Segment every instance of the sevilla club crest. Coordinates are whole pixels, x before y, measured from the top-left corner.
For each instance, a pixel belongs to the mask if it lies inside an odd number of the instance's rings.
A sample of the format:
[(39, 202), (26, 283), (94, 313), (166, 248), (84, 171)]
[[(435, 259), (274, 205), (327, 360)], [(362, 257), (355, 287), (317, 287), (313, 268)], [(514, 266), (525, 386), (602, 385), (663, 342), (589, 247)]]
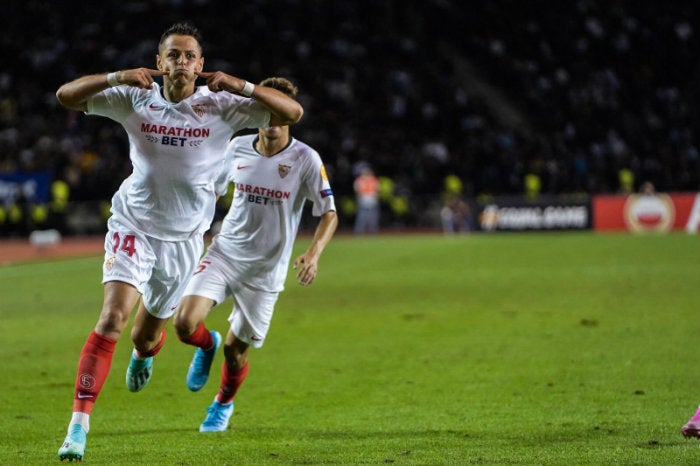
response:
[(195, 104), (190, 106), (192, 109), (200, 118), (204, 116), (206, 106), (203, 104)]
[(291, 169), (290, 165), (279, 164), (278, 167), (278, 172), (281, 178), (285, 178), (289, 173)]

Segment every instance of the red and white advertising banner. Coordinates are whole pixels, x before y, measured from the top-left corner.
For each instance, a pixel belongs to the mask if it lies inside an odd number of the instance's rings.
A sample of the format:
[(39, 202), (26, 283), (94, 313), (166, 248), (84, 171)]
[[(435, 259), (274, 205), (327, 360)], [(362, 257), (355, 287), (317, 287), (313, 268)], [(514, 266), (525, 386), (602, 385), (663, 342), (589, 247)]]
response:
[(656, 193), (654, 194), (607, 195), (595, 195), (592, 200), (593, 228), (599, 231), (625, 230), (633, 232), (665, 232), (673, 230), (684, 230), (690, 233), (697, 233), (700, 228), (700, 193)]

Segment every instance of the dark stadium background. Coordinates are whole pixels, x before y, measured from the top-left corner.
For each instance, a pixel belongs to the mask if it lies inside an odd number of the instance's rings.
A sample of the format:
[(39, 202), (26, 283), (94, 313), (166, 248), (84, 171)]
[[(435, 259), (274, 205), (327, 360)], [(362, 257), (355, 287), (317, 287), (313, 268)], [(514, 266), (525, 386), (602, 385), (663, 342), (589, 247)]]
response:
[(63, 208), (70, 221), (52, 216), (51, 189), (32, 199), (0, 190), (0, 234), (22, 237), (34, 229), (58, 226), (65, 235), (102, 232), (107, 201), (130, 170), (126, 137), (120, 127), (107, 119), (82, 115), (60, 107), (53, 93), (63, 83), (82, 75), (142, 66), (153, 67), (160, 32), (176, 21), (189, 20), (204, 34), (205, 70), (219, 69), (255, 82), (273, 74), (288, 77), (299, 86), (305, 117), (292, 134), (317, 149), (324, 158), (340, 211), (342, 229), (352, 226), (352, 181), (359, 163), (370, 163), (391, 190), (383, 205), (382, 225), (386, 228), (438, 228), (446, 177), (453, 176), (453, 189), (470, 202), (494, 196), (523, 196), (535, 186), (535, 195), (562, 197), (634, 192), (647, 180), (662, 192), (700, 192), (700, 154), (698, 150), (698, 9), (698, 1), (446, 1), (314, 1), (302, 0), (94, 2), (28, 0), (4, 2), (0, 70), (0, 174), (48, 173), (52, 182), (61, 179), (69, 189), (69, 203)]

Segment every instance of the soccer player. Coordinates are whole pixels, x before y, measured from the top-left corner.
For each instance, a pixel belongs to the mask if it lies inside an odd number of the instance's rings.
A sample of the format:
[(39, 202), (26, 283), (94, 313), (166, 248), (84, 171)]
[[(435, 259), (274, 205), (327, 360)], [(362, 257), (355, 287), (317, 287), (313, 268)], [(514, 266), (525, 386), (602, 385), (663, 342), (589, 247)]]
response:
[[(124, 127), (129, 139), (132, 174), (125, 179), (112, 199), (111, 216), (108, 220), (103, 271), (104, 296), (101, 313), (80, 354), (74, 394), (73, 411), (65, 440), (57, 452), (61, 460), (81, 460), (84, 454), (91, 411), (109, 373), (115, 346), (129, 320), (132, 309), (140, 301), (131, 332), (134, 349), (126, 376), (129, 391), (139, 391), (149, 382), (154, 357), (162, 347), (165, 337), (164, 326), (176, 308), (186, 284), (203, 252), (203, 235), (211, 223), (216, 202), (215, 183), (223, 167), (226, 144), (239, 129), (294, 124), (302, 117), (303, 109), (295, 100), (272, 88), (256, 86), (240, 78), (220, 72), (204, 72), (200, 32), (189, 23), (177, 23), (162, 33), (156, 57), (157, 70), (141, 68), (84, 76), (61, 86), (56, 93), (59, 102), (67, 108), (113, 119)], [(206, 86), (195, 86), (198, 76), (206, 81)], [(155, 76), (162, 76), (162, 87), (153, 81)]]
[[(229, 296), (233, 295), (233, 309), (229, 317), (230, 326), (223, 345), (224, 358), (219, 389), (205, 419), (199, 428), (200, 432), (226, 431), (233, 409), (233, 398), (248, 372), (248, 349), (262, 346), (269, 328), (278, 295), (283, 290), (293, 245), (306, 199), (313, 201), (312, 215), (321, 216), (308, 250), (295, 259), (296, 278), (301, 285), (310, 285), (316, 278), (319, 258), (335, 232), (338, 223), (332, 192), (320, 155), (309, 146), (291, 137), (288, 125), (273, 125), (259, 130), (257, 134), (235, 137), (229, 145), (227, 156), (227, 176), (219, 187), (220, 193), (233, 180), (235, 188), (231, 207), (224, 220), (220, 232), (216, 235), (188, 285), (174, 318), (174, 326), (181, 341), (197, 347), (186, 377), (188, 389), (198, 392), (206, 383), (214, 356), (222, 340), (218, 332), (207, 330), (204, 321), (210, 310)], [(287, 79), (275, 77), (263, 80), (259, 87), (278, 89), (290, 97), (296, 97), (297, 88)]]
[(700, 406), (696, 412), (681, 429), (682, 435), (687, 438), (695, 438), (700, 439)]

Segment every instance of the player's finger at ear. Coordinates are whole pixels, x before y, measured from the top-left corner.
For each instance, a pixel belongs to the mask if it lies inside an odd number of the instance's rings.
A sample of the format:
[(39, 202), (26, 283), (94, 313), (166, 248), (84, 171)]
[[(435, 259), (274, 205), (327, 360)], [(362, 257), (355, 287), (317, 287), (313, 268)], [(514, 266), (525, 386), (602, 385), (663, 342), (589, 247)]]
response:
[(166, 71), (158, 70), (149, 69), (147, 70), (150, 76), (161, 76), (167, 73), (164, 72)]
[(212, 76), (215, 73), (211, 72), (195, 71), (195, 74), (198, 76), (206, 79)]

